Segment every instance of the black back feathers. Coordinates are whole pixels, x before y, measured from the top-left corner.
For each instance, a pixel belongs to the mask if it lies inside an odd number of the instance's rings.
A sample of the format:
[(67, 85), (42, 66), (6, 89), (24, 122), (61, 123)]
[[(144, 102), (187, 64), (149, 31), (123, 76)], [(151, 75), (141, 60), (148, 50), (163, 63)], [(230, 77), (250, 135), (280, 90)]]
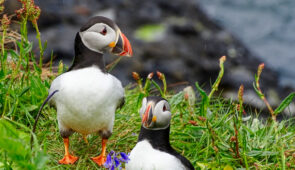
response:
[(153, 130), (147, 129), (142, 126), (141, 125), (141, 130), (139, 135), (138, 142), (145, 140), (148, 140), (150, 144), (151, 144), (153, 148), (170, 154), (178, 158), (185, 167), (190, 170), (194, 170), (194, 168), (190, 161), (188, 160), (173, 149), (170, 144), (169, 139), (170, 130), (170, 126), (169, 126), (165, 129)]

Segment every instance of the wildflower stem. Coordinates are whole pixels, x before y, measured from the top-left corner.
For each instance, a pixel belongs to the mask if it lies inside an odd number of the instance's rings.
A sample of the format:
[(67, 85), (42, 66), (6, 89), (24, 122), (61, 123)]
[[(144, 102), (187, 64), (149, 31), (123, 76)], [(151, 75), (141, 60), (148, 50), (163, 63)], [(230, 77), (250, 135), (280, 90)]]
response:
[(107, 73), (108, 72), (110, 72), (114, 69), (112, 68), (116, 68), (114, 67), (119, 63), (122, 58), (122, 56), (119, 57), (106, 66)]
[[(240, 159), (239, 148), (238, 135), (238, 131), (237, 126), (234, 120), (234, 124), (235, 136), (236, 140), (235, 141), (235, 148), (236, 158)], [(242, 164), (241, 160), (240, 163)]]
[(34, 29), (35, 27), (36, 33), (36, 37), (38, 40), (39, 47), (40, 51), (39, 66), (41, 70), (42, 73), (43, 58), (44, 50), (41, 39), (41, 37), (37, 22), (38, 21), (34, 20), (32, 22)]
[(257, 76), (255, 78), (256, 89), (258, 90), (258, 94), (261, 99), (263, 100), (269, 111), (271, 115), (273, 121), (276, 122), (276, 116), (273, 109), (272, 108), (269, 103), (262, 91), (260, 87), (260, 82), (259, 84), (260, 76), (261, 75), (263, 68), (264, 70), (264, 63), (260, 64), (258, 67)]
[[(4, 57), (5, 51), (4, 46), (5, 42), (6, 30), (5, 28), (2, 33), (2, 37), (1, 46), (2, 53), (2, 57)], [(2, 66), (3, 66), (3, 65), (2, 64)]]
[(222, 78), (224, 74), (224, 65), (223, 65), (226, 59), (226, 56), (222, 56), (220, 59), (220, 69), (219, 74), (217, 78), (212, 87), (212, 89), (209, 95), (208, 96), (209, 100), (210, 100), (215, 91), (219, 90), (218, 89), (218, 87)]
[(165, 98), (166, 98), (166, 93), (167, 87), (165, 75), (159, 71), (157, 71), (157, 75), (160, 80), (162, 81), (163, 85), (163, 90), (161, 94), (162, 97)]
[[(6, 64), (5, 49), (5, 39), (7, 31), (7, 28), (8, 30), (10, 24), (10, 20), (5, 13), (2, 17), (1, 22), (2, 37), (1, 42), (2, 57), (1, 58), (1, 69), (2, 67), (4, 71), (5, 70)], [(3, 1), (1, 2), (0, 3), (0, 4), (4, 2)]]
[(166, 97), (167, 85), (165, 76), (163, 73), (163, 77), (164, 77), (162, 81), (163, 83), (163, 89), (164, 99)]
[[(286, 156), (285, 158), (284, 148), (280, 148), (281, 154), (282, 163), (281, 161), (282, 166), (282, 170), (285, 170), (286, 168), (285, 163), (286, 165), (286, 159), (285, 161)], [(281, 146), (283, 146), (282, 144)]]
[(144, 92), (142, 84), (142, 80), (138, 73), (136, 72), (132, 72), (132, 76), (133, 78), (137, 83), (141, 93), (145, 93)]
[(1, 67), (3, 70), (3, 71), (7, 70), (5, 69), (6, 67), (6, 59), (4, 58), (5, 54), (4, 43), (5, 43), (5, 39), (6, 29), (4, 29), (2, 34), (1, 47), (2, 52), (1, 63)]

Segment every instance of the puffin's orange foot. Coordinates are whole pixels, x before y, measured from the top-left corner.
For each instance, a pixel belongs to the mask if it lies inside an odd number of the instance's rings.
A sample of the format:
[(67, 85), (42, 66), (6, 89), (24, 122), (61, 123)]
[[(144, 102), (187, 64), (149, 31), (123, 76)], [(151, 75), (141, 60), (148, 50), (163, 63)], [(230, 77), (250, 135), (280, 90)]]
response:
[(98, 165), (101, 166), (106, 162), (106, 157), (101, 155), (100, 155), (96, 157), (92, 157), (91, 159)]
[(79, 158), (71, 155), (65, 155), (64, 158), (58, 161), (59, 164), (74, 164), (78, 159)]

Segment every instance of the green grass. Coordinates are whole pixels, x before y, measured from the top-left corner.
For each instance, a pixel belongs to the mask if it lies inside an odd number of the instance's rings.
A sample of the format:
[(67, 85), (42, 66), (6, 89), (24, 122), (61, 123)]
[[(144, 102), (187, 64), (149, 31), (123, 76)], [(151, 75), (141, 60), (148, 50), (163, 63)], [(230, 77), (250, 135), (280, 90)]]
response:
[[(164, 90), (158, 89), (162, 86), (147, 78), (145, 86), (140, 88), (143, 80), (139, 77), (137, 86), (132, 85), (126, 86), (126, 103), (124, 107), (117, 111), (113, 133), (107, 146), (107, 152), (111, 150), (129, 153), (136, 143), (140, 128), (141, 120), (138, 112), (141, 99), (152, 91), (166, 97), (171, 105), (172, 115), (170, 140), (173, 147), (192, 162), (196, 169), (228, 169), (233, 168), (256, 169), (286, 169), (295, 168), (295, 127), (291, 120), (276, 122), (272, 119), (263, 122), (255, 117), (256, 113), (246, 110), (247, 114), (252, 116), (249, 120), (243, 121), (242, 114), (243, 108), (238, 109), (237, 104), (243, 105), (242, 89), (238, 94), (240, 100), (237, 102), (219, 97), (213, 97), (217, 90), (223, 75), (223, 63), (226, 58), (222, 58), (220, 62), (221, 71), (211, 90), (208, 94), (196, 84), (199, 96), (195, 99), (195, 93), (190, 91), (188, 96), (182, 91), (178, 93), (166, 92), (165, 76), (160, 77), (163, 82)], [(32, 43), (27, 41), (26, 22), (21, 21), (21, 28), (22, 40), (17, 42), (18, 51), (3, 49), (1, 55), (0, 86), (0, 169), (101, 169), (88, 158), (99, 155), (101, 147), (101, 139), (95, 134), (88, 136), (89, 145), (84, 142), (81, 135), (75, 134), (70, 137), (70, 151), (81, 158), (75, 165), (60, 165), (56, 162), (63, 157), (64, 151), (63, 143), (58, 130), (56, 115), (56, 110), (46, 105), (37, 126), (33, 148), (31, 150), (29, 141), (34, 120), (39, 108), (47, 96), (51, 81), (57, 76), (50, 72), (51, 68), (41, 68), (35, 60), (35, 56), (32, 52)], [(274, 117), (288, 105), (289, 101), (293, 99), (294, 95), (290, 96), (283, 103), (271, 116)], [(1, 32), (0, 39), (4, 41), (6, 35)], [(258, 89), (259, 95), (264, 97), (259, 87)], [(64, 70), (60, 64), (59, 73)], [(256, 79), (259, 85), (259, 73)], [(1, 47), (6, 42), (1, 40)], [(11, 59), (7, 59), (9, 54)]]

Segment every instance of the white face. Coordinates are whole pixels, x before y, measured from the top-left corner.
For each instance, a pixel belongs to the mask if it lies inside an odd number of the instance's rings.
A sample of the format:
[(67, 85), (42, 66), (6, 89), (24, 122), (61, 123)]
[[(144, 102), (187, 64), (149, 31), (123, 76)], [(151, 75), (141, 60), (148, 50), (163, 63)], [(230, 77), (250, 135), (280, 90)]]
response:
[(143, 119), (144, 115), (149, 107), (150, 107), (152, 115), (148, 115), (147, 121), (148, 120), (152, 120), (147, 123), (148, 124), (143, 123), (143, 126), (150, 129), (163, 129), (169, 126), (171, 118), (170, 106), (168, 102), (165, 100), (161, 100), (156, 103), (155, 103), (152, 101), (147, 101), (147, 98), (144, 98), (142, 102), (142, 105), (139, 112), (142, 119)]
[(84, 45), (89, 49), (96, 52), (102, 52), (111, 49), (111, 47), (109, 47), (109, 44), (112, 43), (116, 44), (118, 40), (119, 36), (119, 33), (115, 33), (117, 32), (112, 28), (106, 24), (102, 23), (97, 23), (86, 30), (82, 32), (80, 32), (80, 36)]

